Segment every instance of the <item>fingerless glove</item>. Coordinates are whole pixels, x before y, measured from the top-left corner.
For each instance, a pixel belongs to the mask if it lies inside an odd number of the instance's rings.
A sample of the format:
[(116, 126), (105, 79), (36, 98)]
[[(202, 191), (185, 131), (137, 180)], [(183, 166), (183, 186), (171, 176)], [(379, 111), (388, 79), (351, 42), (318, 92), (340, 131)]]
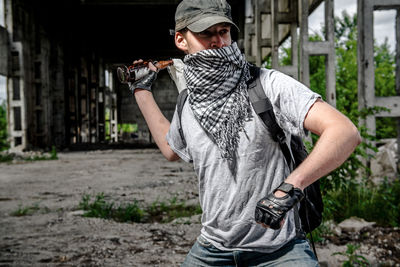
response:
[[(266, 197), (258, 201), (255, 212), (255, 218), (256, 222), (262, 223), (266, 225), (275, 230), (281, 227), (280, 223), (285, 217), (287, 212), (295, 206), (304, 196), (303, 192), (298, 188), (294, 188), (293, 185), (283, 182), (282, 184)], [(286, 195), (282, 197), (277, 197), (273, 194), (278, 190), (280, 190), (286, 193)]]

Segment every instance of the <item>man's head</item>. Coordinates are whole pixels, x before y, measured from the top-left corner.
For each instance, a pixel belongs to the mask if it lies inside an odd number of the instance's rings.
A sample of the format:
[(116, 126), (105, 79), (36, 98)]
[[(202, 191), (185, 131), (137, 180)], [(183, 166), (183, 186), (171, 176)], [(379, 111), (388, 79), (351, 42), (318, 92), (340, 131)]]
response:
[(224, 0), (183, 0), (178, 6), (176, 11), (175, 18), (176, 25), (175, 28), (175, 42), (177, 47), (186, 53), (194, 53), (205, 49), (218, 48), (231, 44), (231, 33), (230, 35), (231, 26), (238, 28), (232, 21), (230, 5)]
[(195, 33), (199, 33), (216, 24), (223, 23), (228, 23), (235, 26), (237, 29), (237, 26), (233, 23), (231, 15), (231, 8), (229, 4), (224, 0), (183, 0), (178, 6), (176, 10), (175, 19), (175, 31), (178, 32), (186, 28)]

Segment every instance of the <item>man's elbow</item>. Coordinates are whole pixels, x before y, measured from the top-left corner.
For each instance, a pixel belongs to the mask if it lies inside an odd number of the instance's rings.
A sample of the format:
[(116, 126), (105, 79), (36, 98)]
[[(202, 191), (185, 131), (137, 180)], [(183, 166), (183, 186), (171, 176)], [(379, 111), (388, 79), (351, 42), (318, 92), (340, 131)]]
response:
[(176, 153), (171, 150), (171, 151), (166, 152), (168, 153), (163, 153), (164, 157), (169, 161), (171, 162), (179, 160), (180, 158)]
[(351, 137), (352, 143), (354, 146), (354, 148), (358, 146), (360, 143), (361, 145), (362, 139), (358, 130), (356, 126), (354, 125), (352, 125), (351, 129), (350, 133), (351, 131)]

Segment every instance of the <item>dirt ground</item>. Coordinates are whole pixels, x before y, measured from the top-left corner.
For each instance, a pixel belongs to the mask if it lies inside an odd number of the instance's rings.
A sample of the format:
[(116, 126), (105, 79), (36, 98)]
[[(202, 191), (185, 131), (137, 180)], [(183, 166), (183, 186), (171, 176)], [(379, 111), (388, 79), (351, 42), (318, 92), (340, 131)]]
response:
[[(76, 209), (84, 194), (95, 195), (102, 192), (116, 202), (130, 202), (136, 199), (143, 204), (150, 204), (157, 200), (162, 201), (175, 197), (188, 203), (198, 203), (197, 180), (190, 164), (183, 162), (167, 162), (155, 148), (141, 150), (105, 150), (99, 151), (58, 153), (59, 160), (52, 160), (28, 162), (16, 162), (9, 164), (0, 164), (0, 266), (179, 266), (200, 232), (198, 217), (192, 219), (190, 225), (174, 222), (163, 224), (123, 223), (95, 218), (80, 217), (81, 211)], [(337, 251), (346, 251), (343, 242), (335, 244), (333, 241), (318, 247), (318, 255), (324, 266), (340, 266), (339, 260), (345, 258), (331, 255)], [(30, 216), (11, 216), (14, 211), (25, 207), (37, 207), (36, 211)], [(375, 248), (370, 246), (364, 248), (372, 264), (377, 266), (377, 261), (372, 252)]]

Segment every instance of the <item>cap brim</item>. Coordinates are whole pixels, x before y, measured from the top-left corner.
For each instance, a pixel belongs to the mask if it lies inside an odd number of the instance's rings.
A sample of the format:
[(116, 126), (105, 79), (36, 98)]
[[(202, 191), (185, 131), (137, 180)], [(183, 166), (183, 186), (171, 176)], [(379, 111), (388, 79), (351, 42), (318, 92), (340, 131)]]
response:
[(232, 25), (239, 31), (239, 29), (236, 24), (233, 23), (229, 18), (221, 16), (210, 16), (203, 18), (187, 26), (187, 28), (191, 31), (196, 33), (201, 32), (212, 26), (216, 24), (223, 23), (228, 23)]

